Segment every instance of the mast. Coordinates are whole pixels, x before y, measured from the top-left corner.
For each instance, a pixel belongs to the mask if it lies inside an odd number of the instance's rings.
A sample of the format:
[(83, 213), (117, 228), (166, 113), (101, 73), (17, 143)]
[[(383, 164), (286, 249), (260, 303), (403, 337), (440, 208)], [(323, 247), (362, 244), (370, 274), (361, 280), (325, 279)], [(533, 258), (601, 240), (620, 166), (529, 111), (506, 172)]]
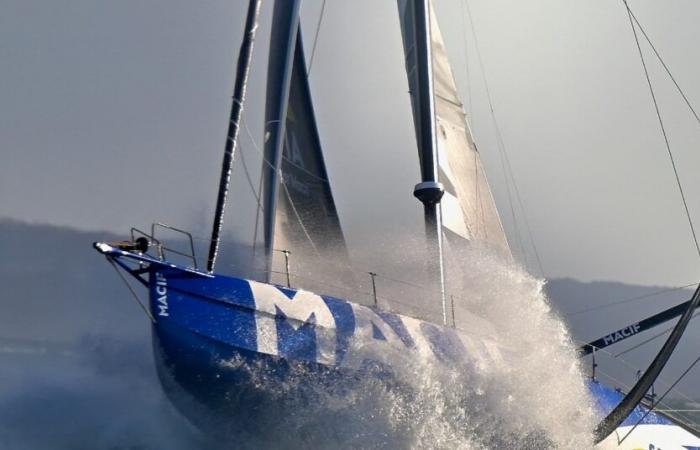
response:
[(442, 239), (442, 226), (439, 205), (444, 192), (442, 184), (438, 182), (438, 163), (432, 53), (430, 15), (430, 0), (413, 0), (412, 4), (415, 27), (415, 49), (417, 56), (417, 72), (419, 89), (413, 93), (416, 97), (415, 101), (420, 112), (418, 132), (418, 145), (421, 162), (421, 171), (422, 181), (414, 187), (414, 196), (423, 203), (426, 233), (429, 248), (433, 250), (428, 262), (431, 274), (438, 277), (443, 317), (443, 323), (447, 324), (447, 309), (446, 305)]
[(207, 271), (212, 272), (216, 262), (230, 181), (231, 174), (241, 117), (243, 112), (243, 103), (245, 98), (248, 76), (252, 60), (255, 34), (257, 29), (257, 20), (263, 0), (249, 0), (247, 15), (244, 34), (239, 53), (237, 64), (237, 69), (229, 124), (223, 160), (215, 213), (207, 264)]
[(265, 131), (268, 136), (265, 143), (263, 167), (264, 237), (266, 273), (267, 281), (271, 279), (272, 262), (275, 233), (275, 218), (277, 207), (283, 149), (285, 140), (286, 124), (294, 57), (298, 40), (300, 0), (275, 1), (273, 12), (268, 65), (267, 97), (265, 115)]

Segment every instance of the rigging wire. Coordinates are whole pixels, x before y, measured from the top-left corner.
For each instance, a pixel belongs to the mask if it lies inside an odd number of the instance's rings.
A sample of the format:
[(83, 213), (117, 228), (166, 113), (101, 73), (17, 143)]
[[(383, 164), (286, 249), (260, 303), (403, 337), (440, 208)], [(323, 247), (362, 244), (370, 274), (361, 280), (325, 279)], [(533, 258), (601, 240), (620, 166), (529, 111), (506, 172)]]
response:
[[(604, 348), (596, 349), (596, 354), (603, 354), (621, 363), (629, 369), (630, 369), (638, 373), (641, 369), (640, 368), (621, 357)], [(677, 387), (673, 390), (681, 397), (691, 402), (696, 401), (688, 395), (681, 391)], [(671, 386), (671, 383), (660, 377), (656, 379), (659, 385)], [(628, 388), (623, 382), (621, 386)]]
[(545, 278), (545, 274), (535, 240), (534, 239), (524, 205), (514, 174), (493, 106), (493, 102), (486, 75), (482, 57), (480, 50), (475, 26), (473, 20), (468, 0), (464, 0), (464, 4), (470, 24), (475, 48), (489, 106), (490, 113), (496, 135), (500, 155), (506, 181), (506, 185), (507, 195), (513, 219), (516, 238), (524, 257), (527, 259), (527, 255), (524, 250), (517, 223), (510, 189), (510, 183), (512, 183), (515, 196), (522, 214), (529, 240), (534, 251), (541, 276)]
[[(608, 356), (621, 363), (628, 368), (638, 373), (641, 369), (625, 359), (617, 356), (611, 352), (606, 349), (602, 348), (596, 350), (597, 355), (598, 354), (602, 353)], [(676, 393), (681, 397), (691, 402), (695, 401), (689, 396), (675, 387), (674, 392)], [(660, 377), (657, 380), (658, 384), (669, 386), (672, 384), (668, 382)], [(684, 419), (690, 420), (691, 418), (687, 417), (682, 414), (678, 414), (686, 418)], [(629, 388), (623, 382), (622, 387)], [(603, 374), (607, 375), (604, 371)], [(619, 383), (621, 382), (615, 381)]]
[[(317, 247), (302, 221), (301, 217), (294, 204), (286, 184), (286, 182), (281, 169), (278, 169), (280, 183), (284, 189), (286, 197), (289, 202), (293, 212), (305, 236), (309, 242), (316, 255), (319, 259), (324, 260), (319, 252)], [(255, 149), (259, 152), (263, 162), (271, 168), (275, 169), (275, 165), (269, 162), (262, 151), (256, 143), (251, 134), (249, 129), (246, 123), (245, 129)], [(299, 168), (299, 169), (323, 182), (328, 183), (328, 180), (318, 176), (298, 165), (283, 155), (282, 156), (283, 160), (295, 167)], [(259, 212), (263, 208), (258, 195), (258, 217), (256, 217), (255, 239), (257, 240), (257, 233)]]
[[(481, 173), (483, 169), (480, 159), (478, 149), (473, 140), (473, 134), (468, 122), (474, 123), (473, 112), (473, 103), (471, 87), (472, 86), (469, 59), (469, 43), (467, 37), (466, 12), (464, 4), (464, 0), (460, 2), (461, 15), (460, 13), (461, 25), (461, 32), (464, 45), (463, 46), (464, 70), (466, 78), (466, 87), (467, 109), (465, 113), (467, 120), (467, 129), (471, 138), (474, 149), (473, 155), (474, 173), (474, 181), (475, 203), (478, 207), (477, 215), (481, 215), (479, 218), (483, 224), (485, 220), (483, 196), (481, 195), (480, 184)], [(488, 194), (484, 197), (489, 197), (493, 203), (493, 200)], [(483, 180), (487, 183), (487, 180)]]
[(280, 178), (281, 184), (284, 189), (286, 197), (297, 220), (305, 236), (309, 242), (313, 249), (316, 255), (319, 259), (323, 260), (323, 259), (319, 251), (310, 234), (306, 228), (289, 192), (286, 181), (282, 173), (280, 173)]
[(308, 66), (307, 71), (307, 78), (310, 76), (316, 52), (317, 43), (318, 43), (319, 34), (322, 22), (324, 15), (326, 4), (326, 0), (323, 0), (318, 20), (316, 26), (313, 44)]
[(678, 188), (685, 211), (690, 229), (697, 252), (700, 258), (700, 247), (685, 195), (675, 161), (663, 120), (661, 116), (660, 110), (650, 77), (646, 63), (639, 40), (632, 13), (627, 0), (622, 0), (627, 12), (629, 20), (644, 72), (647, 83), (654, 106), (656, 114), (670, 160)]
[[(256, 257), (257, 241), (260, 217), (264, 210), (261, 197), (262, 193), (263, 177), (261, 172), (259, 177), (258, 190), (256, 191), (252, 183), (251, 177), (249, 175), (243, 154), (243, 148), (241, 145), (241, 160), (251, 189), (256, 199), (257, 204), (256, 209), (256, 214), (253, 235), (252, 246), (252, 250), (251, 254), (254, 262)], [(242, 122), (248, 138), (255, 149), (260, 153), (259, 148), (251, 132), (244, 114), (242, 118)]]
[(466, 0), (462, 0), (460, 3), (461, 15), (460, 14), (462, 29), (462, 35), (464, 43), (464, 66), (466, 78), (467, 86), (467, 98), (468, 106), (467, 111), (469, 119), (473, 122), (472, 117), (472, 106), (471, 83), (468, 48), (468, 44), (466, 32), (466, 24), (465, 17), (466, 13), (464, 4)]
[[(676, 415), (668, 414), (667, 415), (679, 423), (693, 429), (698, 425), (696, 421), (692, 418), (686, 415), (677, 413)], [(610, 374), (598, 369), (598, 373), (605, 378), (609, 379), (613, 384), (626, 391), (630, 390), (630, 386)], [(653, 404), (667, 407), (666, 411), (671, 409), (670, 405), (663, 402), (661, 398)], [(680, 392), (676, 389), (672, 388), (676, 392)], [(622, 442), (619, 440), (618, 445)]]
[(132, 295), (133, 298), (143, 311), (149, 320), (154, 324), (156, 321), (152, 314), (149, 310), (147, 306), (141, 300), (136, 292), (126, 278), (119, 269), (111, 257), (107, 257), (108, 262), (109, 262), (115, 271), (124, 283)]
[(241, 144), (239, 154), (242, 165), (246, 179), (259, 208), (262, 208), (261, 204), (260, 195), (256, 189), (254, 185), (251, 177), (245, 160), (244, 151), (244, 146)]
[[(619, 425), (620, 416), (619, 411), (625, 411), (626, 415), (630, 410), (620, 406), (626, 404), (630, 407), (628, 399), (633, 398), (637, 403), (641, 398), (641, 389), (648, 389), (649, 383), (654, 381), (654, 377), (659, 374), (690, 320), (694, 319), (697, 315), (690, 308), (696, 307), (697, 302), (698, 290), (696, 290), (691, 304), (677, 324), (673, 329), (671, 336), (666, 342), (642, 378), (647, 380), (645, 385), (640, 379), (619, 405), (595, 428), (599, 440), (609, 433), (611, 426)], [(678, 171), (658, 103), (639, 39), (632, 12), (626, 0), (621, 0), (626, 10), (646, 80), (669, 158), (674, 172), (675, 178), (698, 256), (700, 256), (700, 248), (694, 226)], [(699, 356), (681, 375), (661, 397), (659, 403), (685, 377), (700, 360)], [(618, 443), (622, 443), (646, 417), (656, 405), (652, 404), (647, 411)], [(666, 330), (632, 348), (622, 352), (618, 356), (646, 344), (670, 331)]]
[(642, 33), (650, 47), (668, 75), (698, 123), (700, 124), (700, 117), (692, 105), (684, 92), (678, 83), (663, 59), (659, 53), (635, 15), (630, 8), (628, 4), (627, 6), (628, 12), (631, 16), (639, 29)]
[(465, 0), (464, 4), (467, 11), (479, 65), (487, 97), (493, 127), (496, 134), (498, 150), (506, 187), (507, 197), (511, 214), (516, 241), (518, 245), (521, 253), (526, 259), (527, 255), (525, 252), (516, 217), (514, 204), (511, 191), (510, 182), (505, 162), (505, 148), (502, 146), (503, 140), (499, 138), (500, 134), (500, 129), (495, 114), (491, 95), (479, 46), (477, 35), (468, 1)]
[[(256, 193), (246, 167), (242, 156), (242, 162), (248, 178), (249, 184), (257, 201), (256, 219), (255, 224), (253, 240), (253, 257), (255, 257), (255, 251), (257, 240), (259, 225), (260, 214), (264, 209), (262, 202), (261, 195)], [(284, 188), (286, 195), (304, 233), (318, 257), (321, 258), (316, 246), (301, 220), (300, 216), (291, 200), (281, 169), (277, 169), (279, 172), (279, 179)], [(274, 169), (274, 165), (266, 159), (263, 152), (253, 137), (246, 121), (243, 120), (244, 129), (253, 147), (259, 154), (264, 164)], [(323, 183), (328, 183), (327, 179), (320, 177), (294, 162), (283, 154), (282, 157), (285, 162), (313, 177)], [(261, 175), (260, 179), (258, 193), (262, 191), (263, 178)], [(273, 123), (278, 121), (270, 121), (265, 124), (265, 127)]]
[(576, 311), (563, 313), (564, 316), (569, 317), (615, 306), (654, 297), (664, 293), (674, 292), (691, 287), (697, 286), (699, 282), (695, 282), (681, 286), (674, 287), (656, 291), (651, 293), (628, 298), (621, 300), (608, 303)]
[[(617, 357), (626, 354), (655, 340), (672, 331), (673, 327), (669, 327), (663, 331), (653, 336), (630, 348), (618, 353), (613, 356)], [(694, 320), (700, 312), (696, 312), (690, 320)]]
[[(660, 403), (666, 396), (695, 366), (700, 360), (700, 355), (691, 364), (666, 391), (662, 394), (657, 403)], [(622, 443), (650, 413), (651, 413), (655, 406), (656, 405), (652, 404), (645, 413), (635, 424), (627, 433), (622, 439), (618, 441), (618, 445)]]

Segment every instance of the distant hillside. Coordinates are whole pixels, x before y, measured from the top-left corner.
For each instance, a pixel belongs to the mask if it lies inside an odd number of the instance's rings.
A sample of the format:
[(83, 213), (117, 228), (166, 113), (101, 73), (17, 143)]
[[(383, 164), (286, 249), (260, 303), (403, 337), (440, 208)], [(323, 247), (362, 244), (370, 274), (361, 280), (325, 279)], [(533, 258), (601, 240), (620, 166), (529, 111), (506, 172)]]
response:
[(92, 241), (118, 239), (112, 234), (85, 232), (46, 225), (31, 225), (9, 220), (0, 220), (0, 368), (0, 448), (26, 450), (41, 448), (66, 449), (169, 448), (176, 449), (211, 448), (175, 411), (165, 397), (156, 378), (151, 354), (150, 325), (110, 266), (92, 247)]
[[(691, 298), (693, 291), (688, 289), (674, 290), (664, 287), (636, 286), (613, 282), (595, 282), (585, 283), (570, 279), (555, 279), (547, 282), (546, 291), (554, 310), (564, 319), (575, 339), (586, 342), (661, 311)], [(614, 387), (632, 384), (636, 379), (636, 369), (645, 369), (665, 340), (666, 334), (650, 343), (617, 358), (599, 353), (598, 372), (602, 381)], [(656, 385), (656, 392), (663, 392), (674, 380), (700, 355), (700, 318), (691, 322), (687, 331), (661, 377), (662, 381)], [(671, 322), (607, 348), (610, 353), (616, 355), (673, 326), (676, 322)], [(681, 392), (696, 401), (700, 400), (700, 366), (690, 372), (678, 387)], [(677, 397), (678, 401), (687, 400), (675, 392), (670, 398)], [(619, 303), (610, 307), (603, 307), (613, 303)], [(588, 370), (590, 360), (586, 360)]]
[(0, 221), (0, 285), (2, 289), (2, 314), (0, 318), (0, 338), (25, 338), (58, 342), (73, 341), (90, 334), (107, 334), (117, 337), (139, 339), (147, 337), (148, 322), (130, 298), (126, 289), (115, 275), (112, 268), (91, 246), (95, 240), (116, 240), (117, 236), (105, 233), (85, 232), (47, 225), (29, 225), (14, 221)]
[(582, 339), (592, 338), (625, 324), (648, 316), (689, 299), (693, 292), (690, 288), (674, 290), (663, 286), (639, 286), (613, 282), (592, 282), (584, 283), (570, 278), (549, 280), (546, 285), (546, 292), (558, 314), (564, 318), (570, 326), (573, 334)]

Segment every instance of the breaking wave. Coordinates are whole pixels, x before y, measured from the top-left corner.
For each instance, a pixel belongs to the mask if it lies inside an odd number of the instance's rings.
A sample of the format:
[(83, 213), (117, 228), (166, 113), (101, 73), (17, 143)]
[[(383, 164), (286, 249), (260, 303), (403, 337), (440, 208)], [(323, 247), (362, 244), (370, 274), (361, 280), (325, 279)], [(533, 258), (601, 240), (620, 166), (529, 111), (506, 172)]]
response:
[[(304, 365), (291, 366), (281, 382), (278, 373), (264, 363), (252, 364), (240, 359), (220, 361), (222, 370), (245, 370), (254, 388), (261, 396), (254, 407), (242, 408), (243, 416), (233, 417), (228, 430), (231, 448), (348, 448), (533, 449), (584, 449), (593, 447), (592, 433), (597, 417), (567, 328), (553, 313), (543, 292), (544, 281), (533, 277), (516, 265), (484, 249), (473, 247), (451, 257), (469, 270), (469, 277), (454, 270), (448, 274), (448, 285), (461, 294), (455, 304), (455, 323), (468, 336), (474, 315), (491, 324), (487, 337), (482, 331), (473, 339), (489, 341), (491, 348), (498, 348), (498, 356), (473, 354), (458, 366), (450, 366), (416, 353), (389, 356), (388, 365), (368, 366), (348, 377), (334, 372), (322, 374)], [(403, 253), (404, 261), (423, 260)], [(424, 268), (414, 268), (418, 280)], [(398, 310), (400, 306), (388, 304), (389, 309)], [(387, 354), (376, 359), (386, 361)]]

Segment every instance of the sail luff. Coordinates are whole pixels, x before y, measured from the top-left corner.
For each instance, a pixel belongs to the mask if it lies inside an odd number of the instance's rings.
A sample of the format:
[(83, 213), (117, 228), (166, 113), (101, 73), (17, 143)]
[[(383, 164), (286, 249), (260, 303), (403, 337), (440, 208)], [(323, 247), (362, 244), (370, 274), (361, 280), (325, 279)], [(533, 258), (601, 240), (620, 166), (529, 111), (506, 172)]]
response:
[(420, 144), (426, 140), (425, 132), (434, 133), (437, 141), (436, 160), (431, 161), (424, 152), (419, 151), (421, 169), (426, 170), (426, 164), (432, 164), (431, 170), (437, 170), (436, 181), (444, 191), (439, 203), (442, 231), (447, 246), (457, 248), (472, 242), (478, 242), (508, 257), (512, 256), (484, 171), (479, 153), (476, 148), (456, 85), (436, 16), (431, 1), (427, 1), (429, 10), (430, 34), (429, 50), (432, 67), (432, 96), (434, 103), (434, 128), (429, 128), (420, 120), (425, 114), (420, 100), (425, 88), (421, 83), (420, 72), (421, 51), (418, 45), (421, 41), (416, 34), (418, 21), (413, 7), (416, 3), (409, 0), (398, 0), (401, 22), (401, 27), (417, 140)]
[(243, 103), (245, 99), (247, 81), (252, 59), (255, 35), (257, 28), (257, 20), (263, 0), (250, 0), (247, 13), (244, 36), (239, 53), (237, 65), (237, 71), (228, 130), (223, 160), (211, 239), (207, 263), (207, 271), (213, 272), (217, 256), (224, 216), (235, 150), (240, 127), (240, 122), (243, 111)]
[(297, 35), (299, 27), (299, 13), (301, 0), (275, 1), (273, 14), (268, 65), (267, 94), (265, 116), (265, 142), (263, 167), (264, 203), (264, 234), (265, 277), (268, 282), (271, 276), (272, 254), (274, 246), (275, 228), (275, 217), (279, 194), (280, 168), (285, 137), (286, 119), (289, 98), (295, 48), (297, 44)]
[(476, 148), (462, 102), (458, 93), (454, 76), (436, 16), (433, 12), (431, 30), (434, 71), (437, 134), (439, 153), (439, 180), (445, 187), (445, 193), (441, 202), (444, 230), (449, 231), (447, 240), (451, 243), (458, 241), (480, 241), (508, 258), (511, 254), (507, 240), (485, 173), (479, 153)]
[(432, 277), (437, 278), (440, 292), (443, 323), (447, 324), (447, 310), (445, 292), (445, 282), (442, 240), (442, 218), (439, 204), (445, 190), (438, 180), (438, 145), (436, 133), (431, 28), (431, 9), (429, 0), (398, 0), (399, 12), (401, 21), (407, 73), (411, 90), (411, 99), (419, 156), (422, 181), (414, 187), (414, 196), (422, 202), (424, 207), (424, 218), (428, 249), (428, 269)]

